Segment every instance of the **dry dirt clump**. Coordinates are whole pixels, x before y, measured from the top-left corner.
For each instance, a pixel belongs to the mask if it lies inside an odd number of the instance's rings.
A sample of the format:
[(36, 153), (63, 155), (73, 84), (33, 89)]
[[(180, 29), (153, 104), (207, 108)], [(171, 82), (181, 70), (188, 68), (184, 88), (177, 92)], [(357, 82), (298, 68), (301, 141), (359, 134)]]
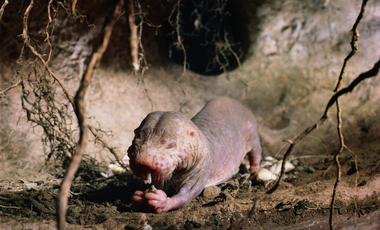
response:
[[(121, 1), (55, 1), (44, 2), (15, 0), (0, 2), (0, 229), (56, 229), (57, 207), (61, 184), (78, 145), (83, 130), (90, 130), (82, 160), (68, 191), (66, 219), (68, 229), (236, 229), (380, 229), (380, 122), (380, 76), (376, 73), (380, 52), (380, 3), (376, 1), (271, 1), (213, 0), (151, 1), (147, 0)], [(131, 196), (135, 190), (147, 189), (145, 185), (129, 171), (124, 174), (111, 175), (108, 165), (119, 163), (133, 140), (133, 131), (148, 113), (155, 110), (180, 112), (191, 118), (210, 99), (216, 96), (227, 96), (237, 99), (251, 109), (258, 121), (264, 157), (271, 156), (280, 161), (285, 156), (296, 168), (284, 174), (279, 185), (272, 182), (261, 184), (238, 174), (223, 184), (209, 188), (185, 208), (161, 214), (135, 212), (131, 206)], [(84, 81), (87, 88), (79, 103), (83, 110), (78, 110), (77, 90)], [(94, 53), (100, 56), (97, 66), (89, 60)], [(115, 7), (123, 3), (125, 7), (116, 15)], [(329, 223), (333, 193), (334, 197), (332, 221)], [(78, 111), (82, 111), (84, 115), (78, 126)], [(108, 38), (106, 32), (111, 31), (108, 23), (112, 24), (112, 32)], [(92, 67), (92, 76), (85, 79)], [(341, 167), (337, 171), (337, 158)], [(273, 188), (277, 188), (273, 193), (267, 194)]]

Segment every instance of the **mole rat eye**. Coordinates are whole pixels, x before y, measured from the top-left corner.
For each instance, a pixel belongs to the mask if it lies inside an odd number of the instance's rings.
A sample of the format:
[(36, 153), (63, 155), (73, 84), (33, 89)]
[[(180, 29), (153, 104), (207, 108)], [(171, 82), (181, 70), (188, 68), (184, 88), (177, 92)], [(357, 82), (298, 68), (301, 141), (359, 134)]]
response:
[(189, 135), (192, 137), (196, 136), (195, 135), (195, 132), (194, 131), (190, 131)]
[(176, 147), (176, 143), (170, 143), (167, 147), (167, 149), (173, 148)]

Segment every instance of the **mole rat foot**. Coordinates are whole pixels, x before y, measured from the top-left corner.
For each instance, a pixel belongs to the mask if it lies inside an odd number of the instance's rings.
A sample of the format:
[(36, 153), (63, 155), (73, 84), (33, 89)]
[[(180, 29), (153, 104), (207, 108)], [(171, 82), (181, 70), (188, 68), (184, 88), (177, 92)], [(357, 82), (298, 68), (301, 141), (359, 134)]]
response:
[(168, 210), (168, 203), (170, 199), (170, 198), (167, 197), (166, 193), (162, 190), (158, 189), (153, 192), (150, 192), (145, 194), (145, 198), (147, 202), (148, 205), (154, 208), (154, 211), (157, 213), (167, 212)]

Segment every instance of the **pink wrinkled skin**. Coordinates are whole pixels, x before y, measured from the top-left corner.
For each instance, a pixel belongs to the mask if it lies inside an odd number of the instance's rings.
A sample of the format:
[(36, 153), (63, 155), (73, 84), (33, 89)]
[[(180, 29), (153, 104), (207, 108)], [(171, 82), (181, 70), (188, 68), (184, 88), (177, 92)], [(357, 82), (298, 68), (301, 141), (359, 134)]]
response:
[(255, 118), (250, 111), (237, 101), (227, 97), (218, 97), (209, 101), (199, 113), (190, 120), (182, 114), (173, 112), (154, 112), (149, 114), (135, 131), (135, 137), (128, 151), (131, 168), (135, 175), (141, 177), (151, 173), (152, 182), (158, 189), (153, 192), (136, 191), (132, 198), (133, 207), (140, 210), (160, 213), (181, 208), (185, 206), (201, 193), (204, 187), (220, 184), (228, 179), (236, 173), (243, 158), (247, 153), (250, 164), (250, 173), (258, 170), (261, 158), (261, 147)]

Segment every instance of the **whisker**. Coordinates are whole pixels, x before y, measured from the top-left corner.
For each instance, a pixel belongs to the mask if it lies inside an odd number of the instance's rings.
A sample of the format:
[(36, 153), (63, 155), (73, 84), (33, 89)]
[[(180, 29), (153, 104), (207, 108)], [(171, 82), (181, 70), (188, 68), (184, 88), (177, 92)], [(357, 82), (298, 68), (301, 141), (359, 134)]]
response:
[(205, 149), (210, 147), (200, 147), (202, 148), (198, 148), (189, 150), (189, 152), (194, 152), (195, 151)]

